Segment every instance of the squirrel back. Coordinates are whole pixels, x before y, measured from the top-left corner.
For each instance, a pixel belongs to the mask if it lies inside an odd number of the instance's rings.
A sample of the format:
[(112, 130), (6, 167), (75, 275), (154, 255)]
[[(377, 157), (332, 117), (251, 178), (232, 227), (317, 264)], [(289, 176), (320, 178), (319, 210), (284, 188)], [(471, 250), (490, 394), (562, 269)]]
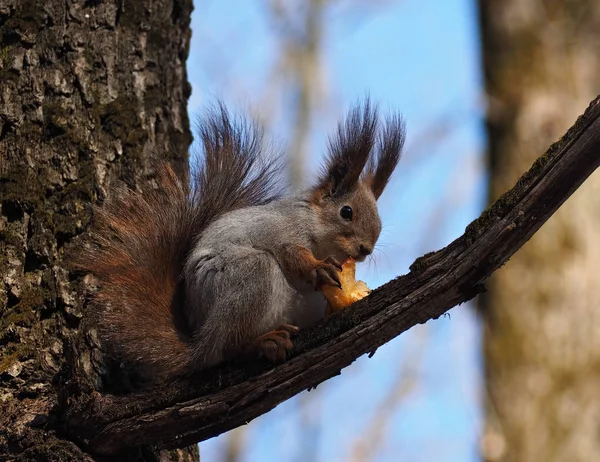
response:
[(263, 142), (263, 134), (256, 124), (231, 115), (220, 102), (213, 110), (207, 112), (200, 126), (199, 133), (202, 154), (195, 169), (180, 179), (167, 162), (159, 161), (153, 166), (157, 173), (156, 182), (137, 189), (116, 190), (102, 206), (94, 207), (94, 223), (90, 232), (90, 244), (75, 260), (78, 267), (93, 274), (101, 285), (94, 303), (94, 316), (101, 338), (121, 359), (139, 365), (155, 379), (185, 371), (192, 358), (190, 329), (182, 315), (183, 285), (180, 277), (188, 254), (196, 239), (208, 225), (224, 213), (244, 207), (268, 203), (278, 197), (278, 166)]

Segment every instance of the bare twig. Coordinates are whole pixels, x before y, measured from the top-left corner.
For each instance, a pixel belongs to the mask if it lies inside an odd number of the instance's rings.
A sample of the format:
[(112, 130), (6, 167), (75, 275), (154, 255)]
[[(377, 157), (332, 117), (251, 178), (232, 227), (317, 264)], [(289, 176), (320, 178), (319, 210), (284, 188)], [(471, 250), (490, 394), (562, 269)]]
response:
[(118, 397), (83, 393), (64, 413), (66, 431), (89, 451), (110, 456), (142, 444), (154, 444), (161, 448), (181, 447), (210, 438), (241, 425), (267, 412), (285, 400), (334, 376), (360, 356), (372, 351), (413, 326), (438, 317), (454, 306), (469, 300), (484, 290), (483, 282), (519, 249), (600, 164), (600, 97), (598, 97), (562, 139), (556, 143), (520, 178), (515, 186), (468, 226), (464, 234), (445, 248), (418, 258), (411, 267), (411, 272), (388, 283), (355, 305), (304, 331), (296, 338), (294, 351), (287, 362), (277, 367), (258, 362), (241, 365), (229, 364), (191, 377), (174, 380), (163, 388), (144, 394)]

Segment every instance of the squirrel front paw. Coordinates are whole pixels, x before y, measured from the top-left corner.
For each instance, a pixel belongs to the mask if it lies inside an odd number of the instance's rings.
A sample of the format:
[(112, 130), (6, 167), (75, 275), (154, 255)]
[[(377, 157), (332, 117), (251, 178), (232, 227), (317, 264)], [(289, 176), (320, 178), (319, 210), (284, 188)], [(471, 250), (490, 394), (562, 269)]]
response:
[(320, 290), (325, 285), (335, 286), (341, 289), (341, 283), (339, 277), (339, 275), (342, 270), (342, 266), (336, 258), (329, 256), (323, 260), (319, 260), (311, 273), (311, 282), (315, 290)]

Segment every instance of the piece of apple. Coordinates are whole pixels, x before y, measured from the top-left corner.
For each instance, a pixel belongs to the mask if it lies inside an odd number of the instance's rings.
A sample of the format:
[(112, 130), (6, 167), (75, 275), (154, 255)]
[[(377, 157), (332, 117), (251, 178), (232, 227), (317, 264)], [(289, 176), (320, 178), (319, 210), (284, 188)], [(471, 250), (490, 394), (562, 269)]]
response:
[(321, 290), (328, 302), (327, 307), (327, 315), (338, 311), (369, 295), (371, 291), (363, 281), (358, 281), (355, 279), (356, 265), (355, 259), (349, 258), (342, 262), (342, 270), (339, 275), (339, 279), (342, 287), (341, 289), (335, 286), (324, 286)]

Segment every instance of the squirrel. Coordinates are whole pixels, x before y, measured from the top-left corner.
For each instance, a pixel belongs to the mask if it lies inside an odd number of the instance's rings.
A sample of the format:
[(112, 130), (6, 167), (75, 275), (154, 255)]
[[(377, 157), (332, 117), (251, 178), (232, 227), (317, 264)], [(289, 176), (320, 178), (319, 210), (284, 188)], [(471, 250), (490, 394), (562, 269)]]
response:
[(283, 361), (292, 346), (291, 337), (300, 329), (324, 316), (326, 301), (318, 289), (325, 285), (339, 285), (340, 262), (349, 257), (362, 262), (374, 249), (382, 227), (376, 204), (399, 161), (406, 136), (403, 118), (395, 113), (381, 122), (377, 108), (368, 101), (355, 105), (330, 139), (325, 167), (312, 186), (289, 196), (282, 195), (279, 178), (284, 170), (269, 148), (257, 123), (230, 114), (221, 102), (208, 112), (199, 126), (202, 154), (197, 171), (188, 171), (181, 180), (165, 160), (157, 165), (156, 185), (139, 190), (127, 189), (108, 198), (103, 205), (95, 207), (90, 246), (78, 257), (78, 265), (95, 276), (100, 288), (94, 301), (100, 338), (124, 361), (141, 365), (153, 379), (204, 369), (234, 358), (262, 356), (275, 363)]

